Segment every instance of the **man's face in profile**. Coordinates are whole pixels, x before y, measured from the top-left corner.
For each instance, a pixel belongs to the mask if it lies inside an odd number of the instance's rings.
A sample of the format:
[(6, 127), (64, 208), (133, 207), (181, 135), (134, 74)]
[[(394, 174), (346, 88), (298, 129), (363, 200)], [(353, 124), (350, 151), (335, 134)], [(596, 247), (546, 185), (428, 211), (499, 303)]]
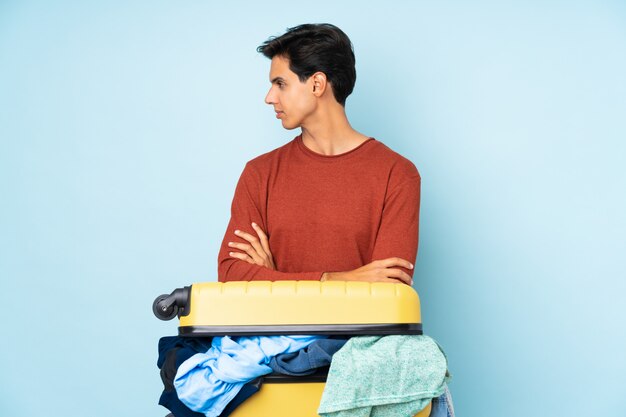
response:
[(271, 60), (270, 77), (271, 87), (264, 101), (273, 106), (276, 113), (276, 117), (280, 119), (284, 128), (290, 130), (301, 126), (316, 108), (317, 104), (317, 100), (313, 92), (313, 82), (311, 76), (303, 84), (294, 72), (289, 69), (289, 60), (281, 56), (276, 56)]

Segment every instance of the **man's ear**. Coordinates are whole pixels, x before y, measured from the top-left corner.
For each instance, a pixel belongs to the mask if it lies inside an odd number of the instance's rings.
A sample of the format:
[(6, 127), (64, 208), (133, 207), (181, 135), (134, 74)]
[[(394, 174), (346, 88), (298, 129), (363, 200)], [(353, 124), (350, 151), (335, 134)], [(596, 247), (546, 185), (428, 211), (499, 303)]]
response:
[(313, 92), (317, 97), (321, 97), (327, 87), (327, 80), (326, 75), (322, 72), (318, 72), (312, 75), (313, 91)]

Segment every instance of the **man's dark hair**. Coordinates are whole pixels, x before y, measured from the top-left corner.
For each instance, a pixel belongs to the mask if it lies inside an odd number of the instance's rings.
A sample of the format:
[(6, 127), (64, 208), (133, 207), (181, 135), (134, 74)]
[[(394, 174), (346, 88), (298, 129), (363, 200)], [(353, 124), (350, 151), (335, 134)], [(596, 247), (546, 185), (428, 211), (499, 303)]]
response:
[(302, 83), (317, 71), (324, 72), (331, 86), (335, 98), (344, 108), (346, 99), (352, 92), (356, 81), (355, 58), (351, 42), (347, 35), (337, 27), (331, 24), (304, 24), (288, 29), (283, 35), (276, 37), (271, 37), (257, 48), (258, 52), (271, 59), (276, 55), (285, 57), (289, 62), (289, 69), (297, 75)]

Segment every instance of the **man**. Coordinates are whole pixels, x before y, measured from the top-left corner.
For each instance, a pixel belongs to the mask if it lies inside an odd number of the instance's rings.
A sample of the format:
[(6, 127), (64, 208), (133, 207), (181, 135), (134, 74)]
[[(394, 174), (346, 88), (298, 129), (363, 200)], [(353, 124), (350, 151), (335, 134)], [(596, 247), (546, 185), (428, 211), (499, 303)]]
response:
[(271, 87), (265, 99), (274, 109), (285, 129), (301, 128), (301, 134), (287, 144), (248, 162), (238, 182), (232, 204), (231, 218), (218, 256), (218, 280), (222, 282), (242, 280), (298, 280), (394, 282), (412, 283), (413, 265), (417, 252), (420, 193), (420, 175), (413, 164), (375, 139), (362, 134), (352, 128), (345, 113), (345, 101), (353, 89), (356, 79), (355, 60), (350, 39), (338, 28), (329, 24), (307, 24), (288, 29), (281, 37), (271, 38), (256, 49), (271, 60), (270, 77)]

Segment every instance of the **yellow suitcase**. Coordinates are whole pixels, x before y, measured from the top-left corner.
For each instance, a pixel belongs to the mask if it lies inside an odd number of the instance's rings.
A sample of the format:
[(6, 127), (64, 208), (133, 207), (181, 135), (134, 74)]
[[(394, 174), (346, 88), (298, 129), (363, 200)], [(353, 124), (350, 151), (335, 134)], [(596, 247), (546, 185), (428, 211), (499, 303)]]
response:
[[(283, 281), (273, 282), (265, 281), (243, 282), (201, 283), (174, 290), (171, 294), (157, 297), (153, 304), (153, 312), (159, 319), (166, 320), (179, 316), (179, 335), (185, 337), (264, 335), (341, 335), (345, 336), (368, 335), (413, 335), (422, 334), (422, 328), (419, 297), (411, 287), (403, 284), (356, 282)], [(307, 377), (293, 377), (278, 375), (264, 375), (260, 391), (241, 404), (230, 417), (318, 417), (317, 410), (325, 384), (326, 370)], [(427, 417), (430, 413), (430, 405), (418, 413), (415, 417)]]

